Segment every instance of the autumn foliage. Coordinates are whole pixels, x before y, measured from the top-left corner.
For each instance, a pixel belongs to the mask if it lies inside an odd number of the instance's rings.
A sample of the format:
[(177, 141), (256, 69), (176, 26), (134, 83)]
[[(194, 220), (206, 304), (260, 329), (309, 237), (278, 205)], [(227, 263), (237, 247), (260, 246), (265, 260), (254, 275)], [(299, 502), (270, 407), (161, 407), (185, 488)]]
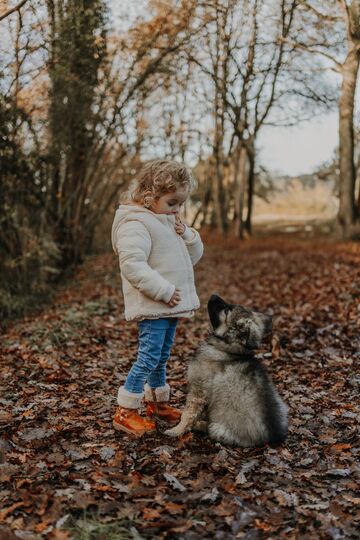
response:
[(193, 319), (181, 321), (168, 371), (173, 404), (183, 405), (186, 395), (186, 364), (209, 329), (205, 306), (208, 296), (215, 291), (231, 301), (273, 310), (275, 324), (272, 345), (259, 352), (290, 409), (290, 431), (287, 443), (277, 449), (263, 448), (243, 449), (215, 444), (205, 436), (190, 434), (177, 441), (163, 436), (165, 425), (159, 425), (156, 434), (137, 440), (113, 430), (111, 420), (114, 412), (116, 392), (136, 354), (137, 326), (124, 321), (117, 262), (113, 255), (93, 256), (79, 267), (73, 279), (62, 286), (49, 309), (13, 325), (3, 337), (1, 355), (0, 522), (0, 538), (18, 538), (10, 533), (32, 534), (31, 538), (76, 538), (71, 531), (84, 515), (104, 525), (122, 524), (124, 538), (217, 539), (307, 538), (332, 539), (358, 537), (358, 437), (357, 430), (359, 383), (359, 302), (360, 253), (358, 245), (305, 242), (297, 239), (269, 238), (257, 241), (216, 243), (208, 236), (205, 256), (196, 271), (202, 307)]

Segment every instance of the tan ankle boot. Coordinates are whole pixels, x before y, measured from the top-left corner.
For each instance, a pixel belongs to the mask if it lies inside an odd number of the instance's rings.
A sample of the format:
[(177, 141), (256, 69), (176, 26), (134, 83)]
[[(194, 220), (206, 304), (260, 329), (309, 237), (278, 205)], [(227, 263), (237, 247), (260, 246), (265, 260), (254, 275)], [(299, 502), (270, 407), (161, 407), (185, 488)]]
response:
[(113, 419), (113, 428), (119, 431), (123, 431), (129, 434), (139, 437), (146, 433), (152, 432), (156, 429), (156, 425), (153, 421), (149, 419), (141, 416), (136, 409), (129, 409), (122, 407), (118, 407), (118, 408)]
[(145, 386), (145, 400), (147, 405), (146, 410), (147, 416), (151, 417), (156, 416), (170, 423), (176, 423), (180, 420), (181, 416), (181, 411), (169, 405), (170, 389), (168, 385), (158, 388), (153, 389), (147, 383)]
[(150, 401), (152, 402), (147, 402), (146, 411), (147, 416), (150, 417), (154, 416), (158, 416), (166, 421), (170, 423), (176, 423), (180, 421), (181, 415), (181, 411), (164, 402)]

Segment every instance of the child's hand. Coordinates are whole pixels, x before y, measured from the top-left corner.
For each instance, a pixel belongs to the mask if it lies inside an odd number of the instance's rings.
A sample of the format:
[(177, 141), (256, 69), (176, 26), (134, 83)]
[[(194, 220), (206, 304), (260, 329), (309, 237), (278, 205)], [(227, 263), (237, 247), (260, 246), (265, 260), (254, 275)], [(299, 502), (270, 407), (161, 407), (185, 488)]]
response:
[(175, 229), (176, 233), (182, 236), (185, 232), (185, 225), (181, 220), (179, 216), (176, 216), (175, 221)]
[(180, 291), (179, 289), (175, 289), (175, 291), (168, 304), (171, 307), (175, 307), (181, 300), (181, 296)]

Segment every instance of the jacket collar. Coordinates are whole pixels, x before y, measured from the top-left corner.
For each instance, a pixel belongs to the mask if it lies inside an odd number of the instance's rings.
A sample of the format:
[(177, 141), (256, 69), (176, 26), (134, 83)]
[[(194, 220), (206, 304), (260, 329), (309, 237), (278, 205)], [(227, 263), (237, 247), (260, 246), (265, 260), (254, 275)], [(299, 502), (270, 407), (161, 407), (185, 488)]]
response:
[(151, 216), (156, 219), (157, 219), (164, 224), (168, 224), (169, 223), (173, 225), (175, 224), (175, 215), (167, 214), (157, 214), (150, 210), (139, 205), (120, 205), (119, 210), (126, 208), (128, 214), (131, 214), (131, 217), (134, 217), (134, 214), (138, 214), (139, 218), (143, 214)]

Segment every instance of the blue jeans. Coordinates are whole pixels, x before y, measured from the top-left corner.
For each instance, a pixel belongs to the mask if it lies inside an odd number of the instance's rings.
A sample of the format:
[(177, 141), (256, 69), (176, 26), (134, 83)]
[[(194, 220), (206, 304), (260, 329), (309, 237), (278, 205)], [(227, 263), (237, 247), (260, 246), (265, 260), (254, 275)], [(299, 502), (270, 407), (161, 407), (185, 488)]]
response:
[(165, 386), (166, 382), (166, 364), (170, 354), (174, 339), (178, 320), (175, 318), (161, 318), (159, 319), (145, 319), (139, 323), (139, 342), (137, 359), (131, 368), (125, 382), (124, 387), (127, 391), (135, 393), (143, 393), (146, 381), (152, 389)]

